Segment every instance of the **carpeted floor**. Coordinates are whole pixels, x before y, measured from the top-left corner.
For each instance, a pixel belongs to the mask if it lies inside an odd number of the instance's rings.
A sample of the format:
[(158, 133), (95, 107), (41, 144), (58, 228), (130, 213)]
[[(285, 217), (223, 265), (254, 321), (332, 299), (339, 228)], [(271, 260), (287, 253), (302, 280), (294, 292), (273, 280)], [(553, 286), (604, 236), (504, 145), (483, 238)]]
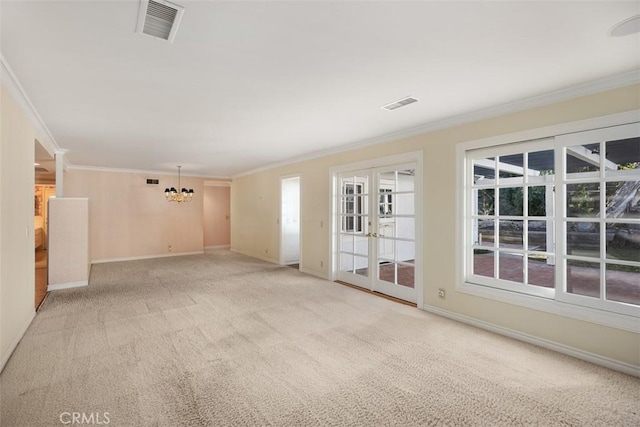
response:
[(52, 292), (1, 375), (0, 425), (5, 426), (49, 426), (72, 420), (66, 413), (78, 412), (105, 421), (105, 411), (111, 426), (280, 425), (284, 426), (503, 425), (531, 425), (636, 426), (640, 424), (640, 380), (635, 378), (430, 314), (343, 286), (314, 278), (290, 268), (276, 266), (225, 251), (217, 251), (213, 254), (94, 265), (89, 288)]

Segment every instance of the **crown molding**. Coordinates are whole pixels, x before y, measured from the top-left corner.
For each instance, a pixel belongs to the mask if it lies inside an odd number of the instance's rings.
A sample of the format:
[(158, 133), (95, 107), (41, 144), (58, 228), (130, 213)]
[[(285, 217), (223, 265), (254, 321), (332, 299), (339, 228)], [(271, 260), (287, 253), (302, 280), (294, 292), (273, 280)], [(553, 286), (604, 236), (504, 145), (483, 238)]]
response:
[[(0, 52), (0, 81), (2, 85), (11, 95), (31, 121), (36, 128), (38, 135), (38, 140), (46, 151), (54, 158), (55, 153), (62, 151), (50, 131), (46, 125), (28, 96), (26, 92), (4, 56)], [(66, 166), (69, 166), (68, 161), (65, 161)]]
[[(154, 170), (136, 169), (116, 168), (71, 164), (68, 169), (73, 170), (79, 170), (99, 172), (126, 173), (161, 175), (173, 176), (177, 175), (177, 172)], [(223, 180), (229, 181), (232, 179), (226, 176), (218, 176), (202, 174), (186, 173), (181, 171), (181, 176), (185, 176), (199, 178)]]
[(231, 187), (231, 181), (205, 181), (204, 184), (205, 187)]
[(605, 91), (640, 83), (640, 68), (630, 71), (599, 79), (562, 89), (508, 103), (490, 107), (450, 117), (429, 122), (418, 126), (360, 141), (287, 159), (233, 175), (234, 179), (244, 176), (292, 164), (371, 146), (377, 145), (401, 139), (491, 118), (527, 110)]

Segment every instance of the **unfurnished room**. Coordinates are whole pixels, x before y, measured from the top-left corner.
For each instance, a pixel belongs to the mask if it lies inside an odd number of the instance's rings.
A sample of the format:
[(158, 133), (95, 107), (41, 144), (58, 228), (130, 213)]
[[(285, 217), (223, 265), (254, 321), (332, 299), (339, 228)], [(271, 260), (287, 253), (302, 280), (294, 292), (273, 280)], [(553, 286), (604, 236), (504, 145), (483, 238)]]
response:
[(112, 425), (119, 426), (640, 426), (640, 1), (434, 1), (0, 0), (0, 426)]

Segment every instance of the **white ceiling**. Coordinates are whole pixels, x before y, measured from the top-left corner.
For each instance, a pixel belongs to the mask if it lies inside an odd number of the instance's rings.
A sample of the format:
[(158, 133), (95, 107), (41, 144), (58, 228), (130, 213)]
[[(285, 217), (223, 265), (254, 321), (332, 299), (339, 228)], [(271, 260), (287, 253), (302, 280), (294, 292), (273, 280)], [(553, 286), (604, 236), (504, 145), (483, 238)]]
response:
[[(1, 46), (3, 54), (60, 147), (68, 150), (71, 164), (117, 168), (174, 171), (177, 164), (183, 164), (187, 173), (223, 177), (293, 157), (365, 140), (449, 117), (534, 96), (566, 87), (640, 68), (640, 36), (608, 37), (611, 26), (640, 12), (640, 2), (520, 1), (501, 2), (295, 1), (174, 1), (187, 9), (173, 45), (135, 32), (139, 1), (1, 1)], [(421, 101), (390, 113), (378, 107), (410, 94)]]

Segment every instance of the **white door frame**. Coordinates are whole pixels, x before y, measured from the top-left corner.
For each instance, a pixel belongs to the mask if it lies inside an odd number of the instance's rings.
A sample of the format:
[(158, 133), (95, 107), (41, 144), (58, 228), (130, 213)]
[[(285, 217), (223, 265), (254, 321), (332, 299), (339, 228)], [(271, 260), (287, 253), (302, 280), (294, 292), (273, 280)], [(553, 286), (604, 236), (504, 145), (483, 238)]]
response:
[(339, 216), (337, 198), (340, 190), (338, 186), (338, 176), (341, 172), (382, 167), (414, 162), (416, 166), (415, 177), (415, 253), (416, 257), (415, 276), (415, 287), (417, 299), (417, 307), (422, 309), (424, 305), (424, 294), (423, 273), (424, 261), (422, 257), (423, 251), (423, 204), (425, 199), (423, 192), (423, 150), (399, 154), (330, 167), (329, 175), (330, 183), (330, 210), (329, 215), (331, 226), (329, 232), (330, 241), (328, 258), (330, 261), (329, 278), (332, 282), (338, 277), (339, 259), (338, 241), (339, 233)]
[(282, 205), (282, 184), (283, 180), (294, 178), (298, 178), (300, 185), (299, 189), (300, 195), (300, 201), (299, 206), (300, 210), (299, 233), (300, 238), (299, 245), (299, 268), (302, 268), (302, 233), (302, 195), (302, 177), (300, 173), (281, 175), (279, 178), (280, 182), (279, 191), (279, 216), (277, 221), (279, 228), (279, 250), (279, 261), (280, 265), (286, 265), (286, 261), (284, 258), (282, 249), (283, 243)]

